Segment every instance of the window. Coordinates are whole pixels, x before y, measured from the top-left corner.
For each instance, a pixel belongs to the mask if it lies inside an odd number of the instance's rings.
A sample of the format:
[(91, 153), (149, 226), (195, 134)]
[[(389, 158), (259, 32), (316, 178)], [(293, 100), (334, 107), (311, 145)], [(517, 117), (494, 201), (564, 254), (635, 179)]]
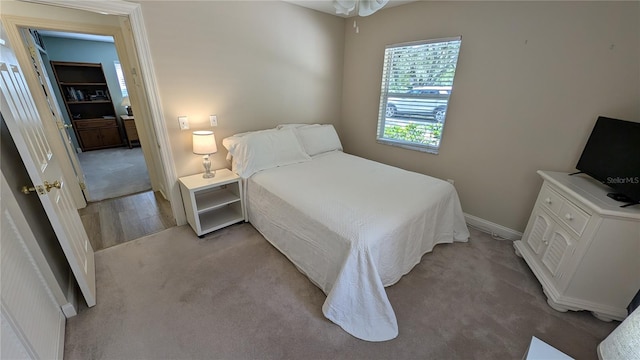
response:
[(123, 72), (119, 61), (114, 61), (114, 64), (119, 83), (120, 88), (122, 95), (123, 98), (127, 96), (128, 96), (128, 92), (124, 78)]
[(438, 153), (449, 100), (452, 91), (457, 61), (461, 43), (461, 37), (450, 38), (392, 45), (385, 47), (377, 137), (378, 142), (431, 153)]

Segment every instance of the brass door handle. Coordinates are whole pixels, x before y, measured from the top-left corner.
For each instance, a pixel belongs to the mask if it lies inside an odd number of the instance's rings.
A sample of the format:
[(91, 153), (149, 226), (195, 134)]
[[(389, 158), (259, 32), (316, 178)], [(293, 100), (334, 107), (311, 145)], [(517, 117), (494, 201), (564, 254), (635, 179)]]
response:
[(50, 189), (55, 187), (55, 188), (59, 189), (61, 188), (61, 184), (59, 180), (57, 180), (52, 183), (50, 183), (47, 181), (44, 182), (44, 186), (47, 192), (49, 192), (52, 190)]
[(28, 195), (29, 194), (32, 192), (36, 192), (36, 188), (34, 187), (29, 187), (25, 185), (21, 188), (21, 192)]
[(33, 192), (37, 192), (40, 194), (45, 194), (45, 189), (47, 191), (46, 192), (50, 192), (52, 188), (62, 189), (61, 188), (62, 183), (58, 180), (57, 180), (52, 183), (45, 181), (43, 186), (38, 185), (33, 187), (30, 187), (26, 185), (21, 188), (21, 192), (28, 195), (29, 194)]
[(56, 122), (58, 129), (68, 129), (73, 127), (73, 124), (66, 124), (61, 121), (56, 121)]
[(26, 185), (21, 188), (21, 192), (27, 195), (33, 192), (36, 192), (42, 195), (46, 193), (44, 187), (40, 185), (30, 187)]

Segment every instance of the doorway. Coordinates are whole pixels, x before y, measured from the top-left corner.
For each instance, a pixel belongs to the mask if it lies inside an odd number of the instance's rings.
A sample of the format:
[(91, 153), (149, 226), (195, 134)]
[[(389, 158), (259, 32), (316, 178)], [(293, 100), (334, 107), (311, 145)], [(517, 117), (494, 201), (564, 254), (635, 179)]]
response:
[[(112, 35), (115, 39), (115, 44), (122, 61), (122, 68), (128, 84), (132, 86), (129, 90), (130, 97), (136, 116), (135, 120), (154, 191), (158, 192), (169, 201), (173, 220), (179, 225), (185, 224), (186, 220), (179, 189), (174, 184), (177, 176), (162, 106), (157, 89), (157, 84), (151, 61), (140, 4), (117, 0), (106, 2), (70, 2), (62, 0), (29, 0), (29, 3), (20, 1), (12, 2), (3, 7), (2, 20), (6, 25), (8, 36), (17, 44), (22, 42), (21, 28), (35, 28), (82, 33)], [(44, 128), (61, 155), (65, 152), (60, 139), (55, 140), (56, 134), (63, 124), (48, 120)], [(17, 50), (17, 55), (24, 68), (28, 68), (29, 48), (25, 46)], [(39, 88), (36, 73), (31, 69), (26, 69), (26, 77), (30, 88)], [(46, 107), (47, 99), (41, 94), (35, 96), (41, 114), (50, 113)], [(78, 191), (80, 201), (85, 201), (82, 192)], [(83, 19), (82, 24), (76, 19)], [(73, 173), (72, 169), (65, 173)]]
[[(51, 87), (51, 95), (59, 105), (61, 121), (64, 123), (70, 144), (67, 148), (73, 163), (87, 202), (99, 201), (151, 190), (151, 184), (148, 171), (142, 151), (129, 101), (127, 87), (112, 36), (37, 29), (29, 29), (29, 33), (33, 38)], [(100, 129), (95, 130), (81, 129), (80, 125), (103, 122), (108, 120), (115, 126), (110, 144), (95, 144), (94, 138), (101, 138)], [(85, 68), (88, 75), (99, 74), (107, 83), (98, 89), (91, 78), (91, 85), (74, 82), (74, 86), (67, 86)], [(91, 110), (96, 107), (107, 120), (91, 121), (78, 120), (82, 118), (93, 118), (97, 115)], [(105, 95), (94, 100), (94, 91)], [(83, 98), (77, 98), (75, 93), (69, 94), (72, 89), (78, 92)]]
[[(67, 152), (74, 165), (76, 175), (83, 184), (83, 193), (87, 202), (87, 207), (79, 209), (81, 219), (93, 248), (96, 251), (175, 226), (169, 202), (158, 193), (153, 193), (149, 174), (135, 124), (135, 117), (129, 100), (127, 85), (112, 36), (79, 33), (75, 32), (34, 29), (28, 31), (41, 58), (35, 63), (40, 64), (41, 72), (49, 79), (49, 95), (45, 89), (45, 96), (56, 102), (60, 110), (59, 118), (64, 124), (68, 143)], [(112, 124), (108, 129), (107, 137), (90, 127), (94, 124)]]

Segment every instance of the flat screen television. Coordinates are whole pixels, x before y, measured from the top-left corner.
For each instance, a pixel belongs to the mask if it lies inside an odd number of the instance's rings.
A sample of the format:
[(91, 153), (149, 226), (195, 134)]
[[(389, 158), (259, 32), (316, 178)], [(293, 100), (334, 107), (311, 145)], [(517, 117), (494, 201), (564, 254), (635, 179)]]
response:
[(611, 187), (613, 191), (607, 196), (629, 204), (640, 203), (640, 123), (599, 116), (576, 166), (576, 169)]

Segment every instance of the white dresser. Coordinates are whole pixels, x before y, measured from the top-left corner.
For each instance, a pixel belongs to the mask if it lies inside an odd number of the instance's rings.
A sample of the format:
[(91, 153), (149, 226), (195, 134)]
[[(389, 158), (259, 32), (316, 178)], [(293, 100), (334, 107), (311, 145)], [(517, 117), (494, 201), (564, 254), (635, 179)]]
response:
[(583, 174), (570, 176), (566, 173), (545, 171), (537, 171), (544, 181), (522, 239), (514, 243), (516, 254), (523, 257), (541, 283), (549, 305), (558, 311), (577, 310), (587, 310), (600, 319), (606, 321), (624, 319), (627, 315), (627, 307), (640, 288), (640, 205), (622, 208), (620, 203), (606, 196), (612, 189)]

